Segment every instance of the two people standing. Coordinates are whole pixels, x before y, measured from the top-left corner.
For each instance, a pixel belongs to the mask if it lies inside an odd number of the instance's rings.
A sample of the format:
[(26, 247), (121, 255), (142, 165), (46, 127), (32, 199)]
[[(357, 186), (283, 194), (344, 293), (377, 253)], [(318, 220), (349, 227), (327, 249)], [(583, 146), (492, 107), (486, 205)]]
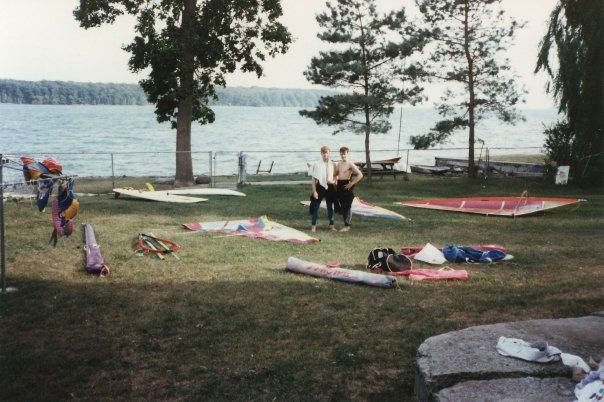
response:
[(312, 177), (312, 191), (310, 207), (311, 221), (311, 231), (315, 233), (319, 209), (322, 201), (325, 199), (330, 230), (336, 231), (334, 220), (334, 211), (342, 214), (344, 222), (344, 227), (339, 231), (344, 232), (350, 231), (351, 217), (351, 209), (354, 198), (353, 188), (363, 177), (362, 173), (355, 164), (348, 159), (349, 153), (349, 149), (345, 147), (340, 148), (341, 161), (335, 163), (330, 160), (330, 148), (324, 145), (321, 149), (321, 160), (310, 167), (309, 173)]

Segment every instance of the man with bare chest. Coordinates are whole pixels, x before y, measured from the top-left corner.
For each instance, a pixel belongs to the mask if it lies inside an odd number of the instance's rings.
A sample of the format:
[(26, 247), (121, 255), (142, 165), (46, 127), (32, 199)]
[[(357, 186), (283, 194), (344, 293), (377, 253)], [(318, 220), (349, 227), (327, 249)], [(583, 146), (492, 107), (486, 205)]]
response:
[(344, 232), (350, 231), (351, 217), (351, 209), (354, 198), (353, 187), (363, 178), (363, 174), (355, 164), (348, 159), (349, 153), (349, 149), (346, 147), (341, 147), (340, 150), (341, 161), (336, 164), (335, 175), (337, 178), (337, 195), (340, 205), (340, 211), (343, 216), (345, 226), (339, 231)]

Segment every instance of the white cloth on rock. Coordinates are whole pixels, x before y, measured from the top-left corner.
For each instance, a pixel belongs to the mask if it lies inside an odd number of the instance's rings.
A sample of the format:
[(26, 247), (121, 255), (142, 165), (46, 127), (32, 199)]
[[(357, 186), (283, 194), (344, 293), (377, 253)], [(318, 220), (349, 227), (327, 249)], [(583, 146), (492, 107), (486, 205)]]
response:
[(589, 373), (590, 369), (583, 359), (575, 355), (563, 353), (558, 348), (551, 346), (544, 342), (540, 342), (540, 346), (536, 348), (535, 344), (530, 344), (520, 339), (502, 337), (498, 339), (497, 348), (498, 353), (504, 356), (513, 357), (528, 361), (543, 363), (553, 362), (561, 360), (564, 365), (571, 367), (578, 367), (584, 371)]

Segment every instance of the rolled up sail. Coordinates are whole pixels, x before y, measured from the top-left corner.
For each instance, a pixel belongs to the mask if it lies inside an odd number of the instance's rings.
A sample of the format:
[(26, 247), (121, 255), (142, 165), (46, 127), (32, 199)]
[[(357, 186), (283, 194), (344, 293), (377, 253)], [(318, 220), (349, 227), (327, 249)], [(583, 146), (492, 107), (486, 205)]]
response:
[(109, 269), (106, 265), (100, 252), (100, 248), (96, 241), (95, 235), (92, 226), (89, 224), (84, 224), (85, 242), (86, 263), (85, 268), (88, 273), (97, 274), (102, 277), (109, 275)]
[(389, 288), (395, 286), (396, 280), (393, 276), (377, 274), (362, 271), (339, 268), (331, 268), (324, 265), (306, 261), (293, 257), (289, 257), (287, 261), (285, 270), (291, 272), (352, 283), (363, 284), (376, 287)]

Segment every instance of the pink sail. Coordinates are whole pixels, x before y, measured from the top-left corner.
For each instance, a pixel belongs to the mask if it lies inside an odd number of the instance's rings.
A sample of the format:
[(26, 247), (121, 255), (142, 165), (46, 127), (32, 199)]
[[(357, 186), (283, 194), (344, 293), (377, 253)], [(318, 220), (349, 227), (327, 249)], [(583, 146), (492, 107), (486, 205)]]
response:
[(450, 198), (421, 200), (397, 203), (397, 204), (419, 208), (430, 209), (477, 214), (486, 215), (507, 216), (511, 217), (529, 215), (544, 211), (569, 205), (577, 204), (583, 200), (575, 198), (530, 197), (467, 197), (463, 198)]
[[(352, 204), (351, 209), (352, 214), (366, 217), (377, 218), (385, 218), (399, 220), (407, 220), (409, 219), (393, 211), (388, 210), (384, 208), (374, 205), (366, 201), (362, 200), (358, 197), (355, 197)], [(300, 201), (300, 204), (308, 206), (310, 205), (310, 201)], [(325, 209), (326, 207), (325, 201), (323, 201), (320, 206), (321, 208)]]

